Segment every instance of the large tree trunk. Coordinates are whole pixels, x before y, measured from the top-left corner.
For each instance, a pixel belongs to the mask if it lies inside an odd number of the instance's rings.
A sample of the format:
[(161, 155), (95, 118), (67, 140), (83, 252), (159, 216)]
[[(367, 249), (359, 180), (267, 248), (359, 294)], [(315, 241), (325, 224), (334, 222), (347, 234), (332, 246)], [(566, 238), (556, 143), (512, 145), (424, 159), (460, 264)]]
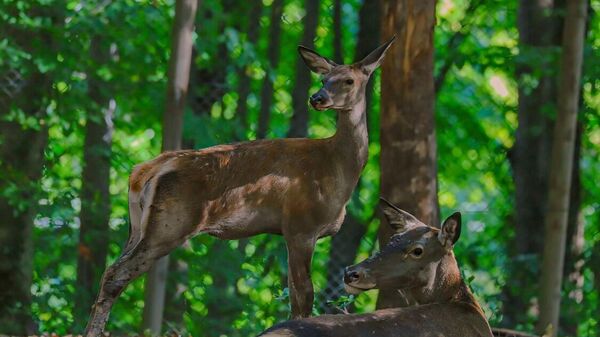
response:
[[(85, 134), (81, 197), (80, 227), (78, 253), (76, 290), (74, 312), (75, 331), (83, 331), (90, 309), (99, 290), (100, 279), (105, 268), (109, 236), (110, 203), (109, 186), (110, 180), (112, 129), (112, 116), (115, 108), (114, 104), (106, 94), (102, 79), (97, 74), (93, 68), (89, 73), (89, 93), (92, 103), (88, 110)], [(90, 51), (90, 56), (95, 65), (105, 64), (108, 60), (109, 52), (108, 45), (104, 44), (100, 37), (94, 37), (91, 42)]]
[[(306, 137), (308, 132), (309, 114), (308, 106), (309, 90), (311, 83), (311, 74), (300, 57), (297, 57), (295, 72), (296, 73), (295, 84), (292, 93), (292, 102), (293, 114), (289, 131), (287, 137)], [(304, 18), (304, 29), (301, 44), (308, 48), (314, 49), (314, 40), (319, 19), (319, 14), (320, 0), (305, 0), (305, 4), (306, 14)]]
[[(334, 300), (344, 293), (343, 278), (343, 268), (353, 263), (356, 257), (360, 243), (366, 231), (366, 225), (348, 213), (339, 232), (332, 238), (327, 267), (327, 285), (325, 289), (324, 302)], [(380, 0), (371, 0), (363, 3), (359, 13), (359, 26), (358, 39), (356, 47), (355, 60), (359, 60), (365, 57), (370, 52), (379, 46), (380, 38), (380, 27), (371, 23), (380, 21), (381, 13)], [(367, 117), (370, 118), (370, 108), (372, 104), (373, 84), (373, 79), (367, 84), (366, 93)], [(352, 197), (355, 206), (358, 208), (362, 207), (358, 195), (361, 189), (362, 184), (361, 180), (355, 190)], [(326, 306), (325, 313), (334, 313), (338, 312), (337, 308)], [(369, 141), (372, 142), (372, 136)]]
[(261, 95), (260, 110), (258, 119), (257, 136), (260, 139), (265, 138), (269, 128), (271, 111), (272, 110), (274, 89), (274, 82), (279, 62), (280, 54), (281, 22), (284, 0), (274, 0), (271, 6), (270, 23), (269, 31), (270, 43), (268, 50), (268, 65), (266, 71), (266, 75), (263, 81), (261, 89)]
[[(547, 198), (548, 168), (547, 162), (550, 152), (553, 122), (551, 117), (556, 105), (557, 86), (556, 73), (541, 70), (554, 68), (552, 61), (548, 56), (552, 50), (560, 47), (560, 29), (562, 25), (562, 19), (554, 8), (554, 1), (537, 1), (521, 0), (519, 4), (518, 23), (520, 48), (522, 56), (517, 64), (517, 75), (519, 86), (518, 111), (518, 124), (515, 144), (511, 154), (511, 161), (515, 186), (515, 236), (511, 252), (514, 262), (509, 272), (511, 281), (506, 285), (504, 291), (506, 299), (503, 308), (503, 326), (514, 327), (526, 321), (526, 314), (531, 298), (526, 295), (535, 293), (535, 281), (538, 277), (536, 260), (542, 249), (542, 230)], [(534, 89), (524, 78), (537, 77), (538, 84)], [(538, 55), (547, 55), (540, 60)]]
[[(177, 0), (172, 35), (171, 55), (169, 62), (166, 105), (163, 120), (163, 132), (162, 151), (176, 150), (181, 148), (184, 109), (188, 87), (193, 43), (192, 37), (194, 30), (195, 16), (199, 0)], [(159, 334), (163, 316), (166, 275), (168, 268), (168, 255), (155, 262), (154, 266), (148, 273), (146, 280), (145, 301), (143, 319), (143, 330), (149, 330), (154, 335)]]
[(588, 0), (567, 0), (567, 13), (563, 33), (563, 52), (561, 60), (557, 118), (554, 130), (550, 171), (548, 206), (548, 210), (546, 214), (542, 272), (539, 301), (540, 305), (540, 316), (537, 326), (538, 332), (543, 332), (549, 324), (553, 327), (552, 335), (557, 336), (564, 261), (569, 204), (573, 161), (574, 156), (581, 73)]
[[(439, 226), (439, 210), (437, 192), (436, 139), (434, 123), (434, 108), (435, 96), (433, 72), (434, 68), (433, 57), (434, 50), (433, 37), (435, 18), (435, 0), (414, 1), (404, 0), (383, 1), (383, 40), (396, 34), (397, 40), (391, 48), (382, 66), (381, 117), (381, 196), (387, 198), (401, 208), (415, 215), (425, 223), (434, 226)], [(403, 299), (394, 291), (380, 291), (377, 308), (393, 307), (404, 305)], [(383, 219), (379, 231), (380, 246), (386, 244), (392, 232)]]
[[(3, 89), (0, 95), (0, 177), (0, 253), (0, 332), (9, 335), (34, 335), (38, 330), (31, 314), (31, 292), (33, 265), (33, 224), (36, 217), (44, 162), (44, 151), (47, 145), (48, 135), (46, 110), (49, 103), (48, 95), (52, 90), (50, 76), (39, 71), (36, 63), (22, 58), (19, 69), (10, 69), (6, 72), (0, 71), (0, 85)], [(40, 45), (46, 49), (54, 47), (48, 27), (54, 25), (61, 25), (62, 20), (60, 16), (64, 3), (56, 3), (54, 7), (37, 4), (28, 9), (26, 15), (33, 20), (40, 18), (49, 19), (51, 23), (40, 27), (20, 26), (21, 22), (0, 22), (0, 28), (3, 36), (27, 53), (38, 56)], [(6, 119), (14, 109), (20, 109), (26, 118), (38, 121), (37, 127), (23, 126), (18, 121)], [(7, 13), (11, 13), (16, 17), (21, 10), (13, 5), (8, 5), (3, 9)]]
[[(0, 176), (0, 190), (5, 192), (0, 195), (0, 277), (0, 332), (10, 335), (33, 335), (37, 329), (31, 316), (31, 293), (33, 262), (32, 226), (36, 213), (37, 197), (44, 160), (44, 150), (47, 144), (48, 132), (45, 125), (41, 124), (39, 129), (24, 128), (17, 122), (3, 120), (11, 111), (10, 106), (21, 109), (27, 116), (41, 121), (44, 117), (47, 103), (44, 96), (51, 90), (49, 79), (35, 71), (30, 77), (24, 79), (26, 84), (20, 92), (0, 103)], [(10, 190), (16, 191), (13, 193), (5, 193)]]
[[(237, 91), (238, 93), (238, 99), (236, 113), (237, 117), (245, 128), (247, 127), (247, 123), (248, 107), (247, 100), (251, 90), (251, 78), (248, 74), (248, 66), (251, 62), (243, 65), (238, 73), (239, 82)], [(254, 4), (251, 6), (250, 15), (248, 19), (247, 36), (247, 43), (252, 45), (256, 51), (256, 44), (259, 34), (260, 23), (263, 6), (262, 7), (262, 2), (258, 4)]]

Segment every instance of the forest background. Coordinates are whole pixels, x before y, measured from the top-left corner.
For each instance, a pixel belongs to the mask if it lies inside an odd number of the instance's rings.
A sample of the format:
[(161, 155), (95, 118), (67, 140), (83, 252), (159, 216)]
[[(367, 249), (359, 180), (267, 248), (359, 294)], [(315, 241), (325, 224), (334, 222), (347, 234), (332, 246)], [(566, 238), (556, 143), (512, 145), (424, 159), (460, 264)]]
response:
[[(554, 125), (561, 85), (559, 73), (567, 1), (422, 0), (415, 8), (411, 1), (341, 0), (203, 0), (198, 3), (189, 86), (183, 124), (182, 147), (188, 149), (262, 138), (300, 137), (323, 138), (335, 132), (335, 113), (309, 110), (307, 96), (319, 87), (319, 80), (306, 69), (295, 49), (301, 43), (338, 62), (352, 63), (394, 34), (401, 34), (391, 58), (408, 56), (406, 64), (386, 63), (368, 87), (369, 160), (348, 208), (348, 215), (338, 236), (319, 241), (313, 261), (313, 277), (317, 293), (314, 314), (373, 311), (377, 304), (377, 290), (353, 298), (342, 291), (341, 268), (370, 255), (378, 246), (378, 231), (385, 241), (385, 229), (379, 230), (378, 197), (382, 195), (432, 225), (455, 210), (463, 212), (463, 235), (455, 251), (462, 269), (492, 325), (533, 332), (538, 318), (545, 217), (553, 210), (547, 209)], [(105, 265), (115, 260), (128, 236), (127, 181), (133, 166), (160, 154), (175, 0), (76, 1), (66, 0), (1, 0), (0, 5), (0, 334), (52, 333), (82, 332)], [(207, 236), (196, 237), (170, 255), (161, 330), (193, 335), (248, 336), (288, 318), (286, 246), (279, 236), (263, 235), (239, 241), (220, 241)], [(600, 109), (600, 0), (589, 0), (578, 113), (563, 272), (560, 336), (600, 336)], [(143, 313), (144, 302), (156, 300), (144, 290), (145, 278), (140, 278), (123, 293), (112, 312), (107, 330), (119, 335), (139, 332), (151, 324)], [(393, 143), (424, 140), (430, 161), (417, 162), (412, 152), (395, 150)], [(435, 30), (420, 29), (411, 48), (401, 36), (410, 22), (421, 28), (435, 23)], [(393, 74), (409, 68), (411, 76), (403, 79)]]

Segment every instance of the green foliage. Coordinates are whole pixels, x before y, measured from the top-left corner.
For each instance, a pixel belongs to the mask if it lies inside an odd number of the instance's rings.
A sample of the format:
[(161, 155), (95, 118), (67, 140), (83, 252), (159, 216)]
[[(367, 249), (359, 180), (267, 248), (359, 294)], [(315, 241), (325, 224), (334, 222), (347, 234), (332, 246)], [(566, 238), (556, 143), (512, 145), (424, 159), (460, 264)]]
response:
[[(32, 292), (34, 317), (41, 331), (68, 334), (73, 323), (72, 306), (75, 290), (84, 125), (92, 103), (87, 92), (89, 75), (96, 74), (106, 82), (104, 89), (116, 103), (111, 164), (111, 243), (109, 249), (109, 264), (117, 258), (128, 234), (127, 177), (133, 166), (159, 154), (161, 126), (174, 0), (88, 2), (52, 0), (22, 1), (3, 0), (0, 5), (0, 75), (17, 68), (24, 77), (35, 71), (51, 75), (52, 85), (44, 119), (27, 118), (16, 107), (4, 118), (19, 121), (23, 128), (48, 127), (49, 134), (44, 175), (34, 201), (11, 187), (1, 191), (18, 210), (33, 202), (40, 205), (34, 228), (35, 263)], [(517, 119), (517, 65), (543, 57), (557, 59), (557, 51), (550, 50), (542, 56), (517, 48), (516, 2), (483, 1), (473, 13), (464, 14), (469, 0), (440, 0), (435, 34), (437, 74), (445, 62), (453, 63), (436, 98), (436, 125), (438, 141), (439, 197), (443, 215), (459, 209), (464, 214), (465, 232), (455, 250), (466, 277), (483, 305), (492, 325), (501, 322), (501, 288), (509, 284), (507, 247), (512, 237), (513, 189), (508, 153), (514, 142)], [(284, 137), (289, 126), (296, 48), (302, 32), (303, 0), (286, 0), (282, 25), (281, 58), (278, 69), (268, 69), (266, 53), (273, 46), (268, 33), (271, 0), (263, 0), (259, 39), (254, 45), (248, 41), (245, 29), (252, 1), (201, 0), (195, 39), (194, 75), (202, 76), (200, 82), (193, 82), (189, 97), (202, 103), (189, 105), (185, 117), (184, 143), (195, 148), (256, 138), (261, 80), (273, 77), (276, 88), (268, 137)], [(192, 239), (189, 245), (176, 251), (175, 258), (187, 264), (187, 271), (174, 281), (182, 285), (183, 321), (167, 323), (168, 328), (198, 336), (218, 334), (224, 336), (244, 336), (254, 334), (288, 317), (287, 266), (285, 245), (282, 238), (264, 235), (237, 242), (223, 242), (204, 236)], [(583, 298), (575, 305), (581, 335), (589, 335), (598, 330), (599, 287), (593, 276), (600, 269), (588, 262), (599, 261), (600, 191), (596, 180), (600, 173), (600, 25), (598, 16), (592, 16), (584, 75), (583, 149), (581, 162), (583, 194), (582, 211), (585, 226)], [(350, 204), (349, 211), (368, 226), (356, 260), (367, 257), (376, 247), (377, 219), (373, 219), (379, 191), (379, 129), (379, 76), (375, 77), (374, 103), (370, 120), (370, 152), (359, 192)], [(143, 279), (129, 285), (114, 307), (107, 329), (118, 334), (138, 332), (143, 304)], [(344, 59), (353, 61), (361, 0), (347, 0), (343, 6)], [(324, 0), (315, 46), (323, 55), (333, 56), (331, 0)], [(236, 90), (240, 68), (252, 78), (248, 102), (248, 128), (234, 115), (239, 102)], [(316, 292), (324, 289), (330, 239), (320, 240), (312, 263)], [(309, 137), (327, 137), (335, 131), (335, 120), (331, 112), (310, 111)], [(374, 310), (376, 291), (356, 296), (341, 297), (330, 304), (343, 310), (351, 305), (359, 312)], [(90, 40), (99, 35), (112, 54), (107, 63), (97, 64), (90, 58)], [(3, 34), (16, 29), (48, 32), (50, 41), (37, 40), (24, 47), (15, 35)], [(457, 47), (447, 44), (458, 31), (465, 35)], [(39, 16), (40, 8), (52, 9), (53, 16)], [(600, 1), (593, 0), (592, 9), (600, 12)], [(535, 80), (522, 79), (527, 85), (536, 86)], [(531, 268), (536, 268), (540, 261), (531, 260)], [(533, 325), (535, 317), (531, 315), (528, 327)], [(543, 73), (556, 69), (535, 69)], [(10, 172), (0, 172), (3, 180)]]

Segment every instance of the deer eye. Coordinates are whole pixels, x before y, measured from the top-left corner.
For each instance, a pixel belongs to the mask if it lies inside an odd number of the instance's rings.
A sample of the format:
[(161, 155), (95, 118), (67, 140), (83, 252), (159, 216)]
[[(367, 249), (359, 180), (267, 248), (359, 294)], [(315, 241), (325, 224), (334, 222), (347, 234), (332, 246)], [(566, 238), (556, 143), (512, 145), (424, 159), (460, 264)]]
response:
[(349, 79), (345, 80), (345, 83), (349, 85), (351, 85), (355, 82), (354, 81), (353, 79)]
[(422, 256), (423, 252), (423, 248), (419, 247), (417, 247), (413, 249), (410, 254), (411, 254), (411, 256), (418, 258)]

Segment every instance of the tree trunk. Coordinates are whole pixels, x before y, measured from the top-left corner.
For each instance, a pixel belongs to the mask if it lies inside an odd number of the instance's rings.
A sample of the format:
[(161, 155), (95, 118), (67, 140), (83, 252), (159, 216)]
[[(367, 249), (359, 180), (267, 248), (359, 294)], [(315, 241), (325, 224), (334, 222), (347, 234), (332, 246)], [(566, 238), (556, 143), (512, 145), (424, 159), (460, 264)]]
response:
[[(112, 129), (112, 117), (115, 108), (114, 103), (106, 94), (103, 81), (96, 73), (94, 68), (88, 72), (89, 84), (89, 94), (93, 105), (89, 108), (85, 130), (81, 198), (80, 224), (77, 270), (77, 275), (74, 313), (75, 331), (83, 331), (90, 310), (99, 290), (100, 279), (105, 268), (108, 247), (110, 211), (111, 213), (109, 189), (110, 180)], [(101, 37), (92, 38), (90, 49), (90, 56), (95, 65), (106, 64), (109, 60), (109, 47), (103, 43)]]
[[(583, 125), (579, 122), (577, 128), (575, 139), (575, 147), (573, 159), (573, 164), (567, 228), (567, 239), (565, 253), (565, 261), (563, 273), (563, 278), (566, 278), (565, 284), (570, 284), (566, 287), (569, 291), (568, 296), (561, 304), (560, 326), (567, 336), (576, 337), (579, 319), (578, 314), (578, 310), (583, 300), (583, 287), (584, 283), (583, 268), (585, 262), (583, 258), (584, 246), (585, 241), (584, 236), (584, 223), (583, 216), (580, 209), (581, 201), (581, 180), (580, 173), (581, 148)], [(579, 106), (583, 106), (582, 101)]]
[[(0, 93), (0, 177), (0, 285), (0, 332), (9, 335), (34, 335), (38, 330), (31, 314), (31, 292), (33, 267), (33, 225), (37, 212), (43, 167), (45, 160), (44, 153), (48, 140), (48, 131), (46, 121), (46, 110), (49, 103), (48, 96), (52, 89), (50, 77), (40, 72), (35, 62), (21, 59), (20, 67), (4, 73), (0, 71), (0, 85), (3, 89)], [(48, 25), (55, 29), (63, 23), (60, 9), (64, 8), (62, 2), (57, 2), (54, 7), (37, 4), (27, 9), (26, 15), (33, 20), (41, 19), (50, 20), (50, 25), (45, 24), (39, 27), (23, 27), (7, 21), (0, 22), (0, 27), (3, 36), (27, 53), (37, 56), (40, 43), (45, 49), (54, 48)], [(15, 108), (21, 110), (25, 118), (37, 121), (36, 127), (24, 127), (17, 121), (6, 119)], [(9, 13), (22, 11), (11, 4), (2, 9)]]
[[(325, 289), (324, 302), (335, 300), (343, 293), (343, 287), (342, 272), (343, 268), (353, 263), (356, 257), (360, 243), (366, 231), (366, 224), (362, 223), (350, 214), (347, 214), (339, 232), (332, 238), (327, 269), (327, 285)], [(365, 57), (370, 52), (378, 47), (380, 42), (380, 26), (371, 24), (374, 22), (379, 22), (381, 15), (381, 8), (379, 0), (371, 0), (363, 3), (359, 13), (359, 29), (355, 55), (355, 60), (359, 60)], [(373, 84), (372, 78), (367, 85), (366, 92), (367, 118), (370, 118), (370, 108), (372, 104)], [(361, 179), (353, 194), (354, 205), (358, 208), (362, 207), (358, 195), (361, 189), (362, 183)], [(329, 306), (325, 306), (325, 313), (335, 313), (339, 311), (336, 308)], [(373, 143), (373, 136), (368, 140)]]
[[(37, 329), (31, 315), (31, 293), (33, 262), (33, 252), (32, 231), (36, 210), (40, 181), (44, 160), (44, 150), (47, 144), (48, 131), (45, 125), (41, 124), (39, 129), (24, 128), (17, 122), (3, 120), (11, 112), (10, 105), (20, 108), (27, 116), (43, 121), (46, 109), (45, 95), (51, 90), (50, 81), (42, 74), (36, 72), (26, 79), (26, 84), (21, 91), (0, 104), (0, 176), (0, 190), (5, 192), (0, 195), (0, 277), (0, 332), (10, 335), (34, 335)], [(7, 192), (14, 189), (14, 193)]]
[[(188, 87), (193, 43), (192, 37), (194, 30), (195, 16), (199, 0), (177, 0), (172, 35), (171, 55), (169, 63), (166, 104), (163, 121), (163, 130), (162, 151), (176, 150), (181, 148), (184, 109)], [(154, 266), (148, 273), (146, 280), (145, 301), (143, 317), (143, 329), (148, 330), (155, 335), (159, 335), (163, 316), (166, 275), (168, 268), (168, 255), (155, 262)]]
[(342, 18), (342, 0), (334, 0), (333, 9), (333, 40), (334, 54), (333, 61), (339, 64), (344, 64), (342, 41), (343, 41)]
[[(251, 88), (251, 79), (248, 73), (248, 66), (251, 62), (243, 65), (238, 73), (239, 82), (238, 87), (238, 100), (236, 114), (245, 129), (247, 128), (247, 124), (248, 106), (247, 101)], [(262, 2), (258, 4), (254, 4), (251, 6), (250, 15), (248, 19), (247, 36), (247, 43), (252, 45), (256, 51), (256, 44), (259, 34), (260, 23), (263, 6), (262, 7)]]
[[(289, 138), (300, 137), (306, 137), (308, 132), (309, 112), (308, 103), (309, 91), (311, 83), (311, 75), (302, 59), (298, 55), (297, 59), (295, 73), (296, 73), (295, 84), (292, 93), (292, 102), (293, 114), (290, 127), (288, 134)], [(314, 40), (319, 19), (319, 12), (320, 0), (305, 0), (305, 4), (306, 14), (304, 18), (304, 30), (301, 44), (308, 48), (314, 49)]]
[[(521, 56), (518, 60), (516, 75), (519, 83), (518, 112), (518, 122), (515, 144), (511, 152), (511, 161), (515, 186), (515, 234), (511, 249), (514, 262), (509, 270), (510, 280), (504, 288), (505, 303), (503, 307), (503, 325), (510, 328), (526, 322), (526, 317), (523, 313), (527, 312), (531, 301), (531, 295), (536, 293), (536, 280), (539, 276), (537, 259), (542, 250), (542, 229), (546, 208), (548, 185), (548, 163), (552, 139), (553, 112), (556, 106), (557, 86), (556, 73), (541, 70), (557, 68), (550, 57), (553, 51), (560, 48), (561, 30), (563, 18), (557, 14), (562, 10), (562, 4), (554, 4), (554, 1), (538, 1), (520, 0), (518, 18), (519, 39)], [(523, 79), (537, 76), (538, 84), (534, 89)], [(540, 55), (547, 56), (540, 59)]]
[[(435, 20), (435, 0), (414, 1), (404, 0), (383, 1), (383, 41), (396, 35), (397, 39), (382, 64), (381, 117), (381, 195), (428, 224), (434, 226), (439, 226), (439, 210), (437, 193), (436, 139), (434, 123), (434, 108), (435, 96), (433, 72), (434, 68), (433, 57), (434, 50), (433, 39), (433, 32)], [(377, 308), (401, 306), (405, 303), (395, 291), (380, 291)], [(386, 244), (392, 232), (383, 219), (378, 233), (380, 245)]]
[(269, 31), (270, 43), (268, 50), (268, 66), (266, 70), (266, 75), (262, 84), (261, 93), (261, 105), (258, 119), (257, 138), (261, 139), (265, 138), (269, 128), (271, 111), (273, 102), (274, 82), (277, 72), (277, 68), (279, 63), (280, 53), (281, 23), (284, 1), (282, 0), (274, 0), (271, 6), (270, 23)]
[(540, 318), (537, 325), (538, 332), (543, 332), (549, 324), (553, 327), (552, 335), (557, 336), (566, 240), (566, 234), (569, 204), (569, 193), (571, 186), (571, 182), (579, 99), (586, 19), (587, 15), (587, 0), (567, 0), (567, 11), (563, 33), (563, 52), (561, 60), (557, 118), (554, 130), (549, 184), (548, 211), (546, 215), (542, 271), (539, 301), (540, 305)]

